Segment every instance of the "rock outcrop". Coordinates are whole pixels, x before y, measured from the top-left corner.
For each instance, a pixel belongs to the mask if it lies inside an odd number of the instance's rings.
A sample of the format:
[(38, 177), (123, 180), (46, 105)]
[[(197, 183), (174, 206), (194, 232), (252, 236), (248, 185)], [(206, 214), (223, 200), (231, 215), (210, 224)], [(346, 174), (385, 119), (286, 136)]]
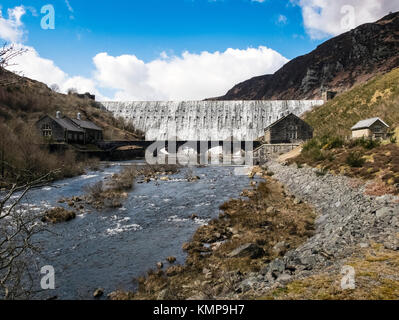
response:
[(321, 90), (326, 90), (342, 92), (351, 88), (356, 84), (363, 83), (380, 73), (386, 73), (399, 66), (399, 12), (389, 15), (374, 23), (364, 24), (353, 30), (338, 36), (322, 44), (309, 54), (296, 58), (285, 65), (273, 75), (265, 75), (253, 78), (237, 85), (228, 92), (225, 96), (208, 100), (279, 100), (302, 99), (321, 99)]

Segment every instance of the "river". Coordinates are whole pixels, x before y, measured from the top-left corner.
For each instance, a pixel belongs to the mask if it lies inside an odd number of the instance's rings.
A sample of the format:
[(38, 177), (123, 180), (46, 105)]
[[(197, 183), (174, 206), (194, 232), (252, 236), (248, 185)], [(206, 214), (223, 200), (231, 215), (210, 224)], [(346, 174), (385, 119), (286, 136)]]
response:
[[(154, 181), (144, 184), (136, 184), (135, 188), (129, 195), (122, 208), (87, 212), (68, 222), (49, 226), (49, 231), (36, 238), (42, 250), (41, 255), (37, 260), (37, 267), (52, 265), (55, 270), (56, 289), (41, 292), (34, 297), (42, 300), (55, 296), (59, 299), (92, 299), (94, 291), (98, 288), (104, 288), (106, 294), (118, 289), (135, 290), (133, 278), (144, 275), (147, 270), (155, 267), (157, 262), (164, 261), (167, 256), (177, 257), (177, 263), (184, 264), (186, 256), (181, 248), (192, 236), (198, 227), (218, 216), (220, 205), (231, 198), (238, 198), (243, 189), (249, 188), (249, 177), (234, 174), (235, 167), (210, 166), (192, 168), (193, 172), (201, 178), (198, 182), (189, 182), (184, 179), (187, 168), (182, 168), (178, 174), (172, 176), (170, 181)], [(85, 175), (57, 182), (47, 187), (31, 191), (24, 201), (31, 209), (39, 212), (55, 206), (61, 206), (57, 203), (58, 199), (84, 195), (84, 185), (95, 183), (119, 171), (125, 163), (104, 164), (101, 171), (89, 172)], [(39, 285), (42, 276), (37, 270), (35, 284)], [(199, 217), (195, 220), (190, 219), (193, 214)]]

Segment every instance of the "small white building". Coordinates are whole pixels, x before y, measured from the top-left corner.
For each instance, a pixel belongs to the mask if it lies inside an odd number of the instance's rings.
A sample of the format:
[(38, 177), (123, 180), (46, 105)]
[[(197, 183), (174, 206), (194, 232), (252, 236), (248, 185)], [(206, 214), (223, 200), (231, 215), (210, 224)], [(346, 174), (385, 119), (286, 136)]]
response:
[(354, 126), (351, 128), (352, 132), (352, 138), (356, 139), (361, 137), (376, 139), (386, 139), (389, 127), (389, 125), (379, 118), (373, 118), (360, 121)]

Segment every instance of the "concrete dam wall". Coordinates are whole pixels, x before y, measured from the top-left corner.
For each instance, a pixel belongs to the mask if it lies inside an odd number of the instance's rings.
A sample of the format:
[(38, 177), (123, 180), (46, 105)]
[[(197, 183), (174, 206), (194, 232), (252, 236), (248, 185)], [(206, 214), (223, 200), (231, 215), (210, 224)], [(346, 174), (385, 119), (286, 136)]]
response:
[(132, 123), (134, 127), (146, 133), (146, 141), (176, 139), (180, 141), (192, 140), (211, 141), (223, 140), (233, 138), (242, 141), (254, 140), (264, 135), (264, 129), (287, 114), (292, 113), (299, 116), (315, 107), (324, 104), (323, 100), (310, 100), (296, 101), (193, 101), (171, 102), (101, 102), (104, 108), (113, 113), (115, 117), (121, 117)]

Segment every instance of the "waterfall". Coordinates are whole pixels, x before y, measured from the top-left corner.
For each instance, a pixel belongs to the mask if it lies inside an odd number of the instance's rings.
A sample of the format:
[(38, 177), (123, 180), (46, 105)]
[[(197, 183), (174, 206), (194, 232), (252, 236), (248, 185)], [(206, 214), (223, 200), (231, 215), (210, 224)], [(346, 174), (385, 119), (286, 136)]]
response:
[(135, 128), (146, 133), (146, 140), (165, 140), (177, 138), (179, 140), (204, 140), (209, 141), (224, 140), (231, 137), (238, 140), (254, 140), (264, 135), (265, 128), (289, 113), (299, 116), (315, 107), (324, 104), (323, 100), (293, 100), (291, 101), (192, 101), (170, 102), (101, 102), (102, 106), (107, 110), (113, 113), (115, 117), (121, 117), (133, 124)]

